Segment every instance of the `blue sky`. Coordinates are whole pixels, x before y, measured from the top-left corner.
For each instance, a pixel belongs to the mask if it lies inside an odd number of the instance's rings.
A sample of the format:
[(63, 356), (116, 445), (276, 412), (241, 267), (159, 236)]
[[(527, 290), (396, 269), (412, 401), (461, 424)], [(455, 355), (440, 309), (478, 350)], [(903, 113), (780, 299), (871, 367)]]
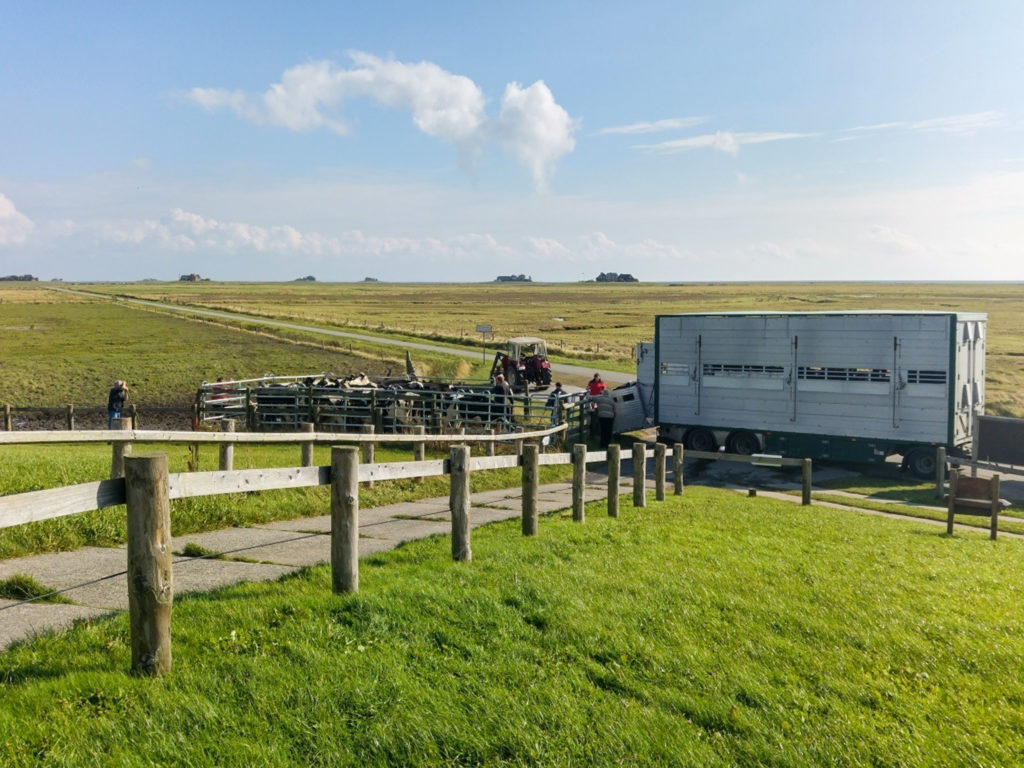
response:
[(606, 271), (629, 272), (645, 281), (885, 279), (1024, 280), (1024, 45), (1024, 2), (736, 2), (304, 3), (28, 3), (0, 0), (0, 272), (73, 280), (173, 279), (187, 271), (222, 280), (291, 280), (311, 273), (320, 280), (487, 281), (499, 274), (525, 273), (540, 281), (574, 281)]

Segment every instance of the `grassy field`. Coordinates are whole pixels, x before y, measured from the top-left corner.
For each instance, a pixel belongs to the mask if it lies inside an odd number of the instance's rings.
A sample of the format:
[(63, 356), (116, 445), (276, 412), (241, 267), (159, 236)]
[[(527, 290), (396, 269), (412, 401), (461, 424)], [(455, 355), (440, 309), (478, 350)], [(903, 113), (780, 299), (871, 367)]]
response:
[[(129, 384), (132, 399), (144, 412), (145, 406), (190, 406), (200, 382), (218, 378), (255, 378), (265, 374), (294, 375), (331, 371), (335, 373), (405, 371), (404, 356), (399, 348), (329, 339), (287, 339), (274, 334), (217, 325), (101, 300), (86, 300), (69, 293), (40, 288), (12, 288), (0, 283), (0, 401), (21, 407), (60, 406), (64, 404), (105, 407), (108, 390), (115, 379), (124, 378)], [(417, 357), (418, 365), (442, 376), (458, 373), (459, 362), (451, 358), (424, 354)]]
[(987, 413), (1024, 417), (1024, 291), (1019, 283), (836, 283), (608, 284), (588, 283), (566, 284), (291, 284), (159, 283), (88, 287), (92, 290), (290, 320), (420, 338), (478, 343), (477, 324), (491, 324), (497, 341), (522, 334), (545, 336), (554, 355), (566, 360), (606, 361), (609, 366), (629, 370), (635, 342), (652, 339), (654, 315), (681, 312), (758, 311), (818, 311), (872, 309), (986, 312), (989, 317), (987, 349)]
[(174, 672), (162, 681), (130, 677), (126, 616), (78, 627), (64, 636), (39, 639), (0, 656), (0, 764), (12, 766), (91, 765), (293, 766), (476, 765), (857, 766), (1020, 765), (1024, 760), (1022, 613), (1017, 609), (1024, 589), (1024, 545), (1017, 541), (988, 542), (979, 536), (946, 537), (936, 528), (690, 487), (684, 497), (636, 511), (623, 498), (622, 519), (610, 520), (593, 504), (583, 527), (562, 517), (544, 519), (538, 538), (523, 539), (514, 521), (474, 532), (474, 563), (453, 565), (445, 538), (420, 541), (363, 561), (360, 595), (331, 596), (326, 568), (314, 569), (277, 583), (248, 585), (175, 602)]

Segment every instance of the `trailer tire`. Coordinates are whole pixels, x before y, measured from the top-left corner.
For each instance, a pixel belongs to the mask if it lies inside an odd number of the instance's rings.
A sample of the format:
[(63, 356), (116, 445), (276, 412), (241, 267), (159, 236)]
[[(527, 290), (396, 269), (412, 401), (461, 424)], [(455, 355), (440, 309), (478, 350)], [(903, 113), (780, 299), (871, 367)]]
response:
[(716, 452), (719, 447), (712, 431), (705, 428), (696, 428), (687, 431), (684, 442), (684, 446), (687, 450), (703, 452)]
[(747, 430), (739, 430), (728, 435), (726, 442), (726, 451), (733, 454), (749, 456), (761, 452), (761, 444), (759, 438), (754, 433)]
[(917, 448), (908, 452), (904, 460), (907, 468), (911, 474), (920, 479), (928, 480), (935, 477), (936, 473), (936, 457), (935, 452), (927, 449)]

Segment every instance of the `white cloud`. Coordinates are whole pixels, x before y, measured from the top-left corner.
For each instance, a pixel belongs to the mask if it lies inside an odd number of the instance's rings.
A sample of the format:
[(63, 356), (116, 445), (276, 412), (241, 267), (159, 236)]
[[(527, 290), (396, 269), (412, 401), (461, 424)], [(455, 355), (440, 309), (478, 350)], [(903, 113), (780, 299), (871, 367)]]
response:
[(533, 252), (541, 257), (574, 260), (575, 256), (571, 250), (564, 245), (559, 240), (552, 238), (531, 236), (526, 238)]
[(632, 148), (664, 153), (673, 153), (702, 148), (711, 148), (736, 156), (741, 146), (746, 145), (814, 137), (820, 134), (814, 133), (773, 132), (720, 132), (661, 142), (656, 144), (636, 145)]
[(1002, 113), (994, 111), (958, 114), (915, 121), (898, 121), (851, 127), (846, 132), (871, 133), (894, 130), (902, 130), (922, 132), (935, 132), (957, 134), (969, 134), (981, 130), (1006, 127), (1009, 123)]
[(541, 80), (524, 89), (517, 82), (507, 85), (498, 118), (487, 119), (484, 93), (470, 78), (448, 72), (432, 62), (409, 63), (383, 59), (365, 52), (351, 52), (352, 67), (344, 68), (331, 61), (312, 62), (287, 69), (263, 94), (253, 97), (242, 92), (215, 88), (192, 88), (185, 97), (208, 111), (227, 109), (249, 122), (285, 127), (296, 132), (325, 128), (344, 135), (350, 131), (340, 110), (346, 100), (366, 97), (386, 107), (409, 112), (416, 127), (425, 134), (455, 146), (466, 159), (477, 155), (489, 137), (495, 139), (529, 169), (538, 189), (544, 189), (558, 159), (574, 149), (573, 122)]
[(501, 110), (495, 125), (495, 131), (500, 143), (516, 156), (530, 170), (537, 190), (545, 190), (557, 159), (574, 149), (575, 142), (572, 136), (573, 126), (572, 121), (566, 110), (556, 103), (550, 90), (542, 81), (538, 81), (524, 90), (518, 83), (509, 83), (503, 96)]
[(1004, 127), (1008, 124), (1000, 113), (992, 111), (955, 115), (929, 119), (915, 122), (909, 125), (912, 130), (922, 131), (952, 133), (972, 133), (978, 130)]
[(24, 243), (34, 228), (34, 223), (26, 216), (18, 211), (13, 202), (0, 192), (0, 246), (19, 244)]
[(630, 135), (651, 133), (692, 127), (707, 122), (709, 118), (705, 116), (691, 116), (687, 117), (671, 118), (648, 122), (639, 122), (626, 125), (609, 127), (599, 130), (597, 135), (621, 134)]
[(867, 232), (864, 237), (868, 242), (888, 248), (894, 251), (904, 253), (911, 253), (921, 250), (921, 244), (906, 233), (887, 225), (875, 224)]

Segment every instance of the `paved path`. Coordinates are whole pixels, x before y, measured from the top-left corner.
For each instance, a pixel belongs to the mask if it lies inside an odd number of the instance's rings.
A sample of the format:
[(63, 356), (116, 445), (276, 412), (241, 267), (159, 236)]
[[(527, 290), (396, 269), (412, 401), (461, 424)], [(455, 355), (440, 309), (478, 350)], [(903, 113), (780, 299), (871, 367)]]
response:
[[(208, 591), (240, 582), (273, 580), (303, 567), (330, 562), (330, 515), (174, 537), (174, 594)], [(61, 590), (74, 604), (36, 603), (16, 605), (14, 601), (0, 599), (0, 649), (42, 633), (64, 629), (74, 622), (128, 609), (125, 547), (89, 548), (0, 561), (0, 580), (16, 574), (28, 574), (46, 587)], [(447, 496), (360, 510), (360, 557), (395, 548), (401, 542), (437, 535), (451, 535), (451, 517)], [(473, 494), (471, 502), (471, 526), (521, 517), (521, 487)], [(540, 486), (538, 511), (543, 515), (572, 507), (571, 482)], [(600, 474), (588, 477), (586, 500), (605, 499), (608, 488)], [(191, 542), (209, 551), (225, 553), (226, 559), (188, 558), (179, 554)], [(623, 493), (630, 493), (632, 484), (626, 477), (622, 482)]]
[[(280, 328), (337, 337), (390, 346), (398, 346), (403, 348), (457, 356), (477, 360), (482, 354), (480, 348), (443, 346), (434, 344), (393, 339), (387, 337), (299, 324), (263, 317), (173, 304), (155, 301), (121, 297), (85, 291), (62, 289), (68, 292), (96, 299), (104, 299), (154, 308), (166, 311), (183, 313), (215, 318), (254, 323)], [(570, 375), (589, 379), (595, 371), (601, 373), (602, 378), (609, 384), (616, 385), (627, 383), (637, 379), (634, 374), (603, 370), (590, 366), (580, 366), (558, 363), (550, 363), (553, 374)]]

